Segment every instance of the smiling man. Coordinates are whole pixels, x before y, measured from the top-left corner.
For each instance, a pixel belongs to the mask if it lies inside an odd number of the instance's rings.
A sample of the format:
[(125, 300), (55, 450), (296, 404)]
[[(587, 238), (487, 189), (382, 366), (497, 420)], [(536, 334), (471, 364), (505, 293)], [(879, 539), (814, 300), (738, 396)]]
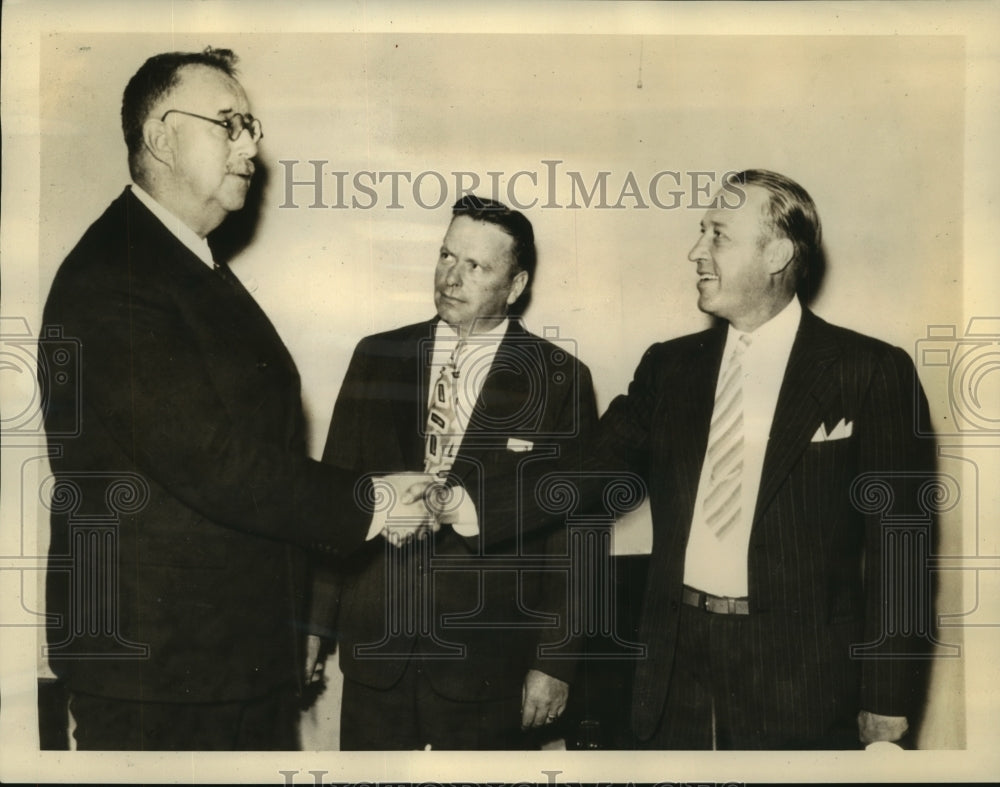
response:
[(358, 476), (308, 459), (298, 373), (291, 357), (266, 316), (228, 268), (215, 264), (206, 237), (246, 200), (262, 130), (234, 73), (235, 56), (226, 49), (199, 53), (166, 53), (148, 59), (125, 88), (121, 116), (133, 182), (88, 230), (58, 270), (44, 312), (44, 332), (80, 342), (80, 379), (63, 386), (44, 370), (59, 360), (45, 341), (40, 369), (54, 476), (46, 609), (56, 620), (47, 632), (49, 665), (69, 686), (78, 749), (297, 749), (297, 698), (302, 660), (297, 623), (302, 612), (305, 553), (294, 545), (339, 554), (363, 544), (373, 513), (353, 504)]
[[(785, 176), (759, 169), (734, 174), (701, 222), (701, 235), (687, 257), (696, 267), (699, 308), (719, 320), (710, 330), (652, 346), (644, 355), (626, 395), (615, 399), (601, 420), (596, 461), (641, 473), (648, 486), (655, 535), (640, 624), (640, 641), (648, 644), (649, 656), (637, 665), (633, 687), (632, 724), (637, 746), (656, 749), (848, 748), (879, 741), (901, 741), (922, 701), (920, 669), (928, 649), (927, 572), (909, 559), (879, 515), (856, 505), (851, 485), (872, 473), (894, 499), (893, 517), (924, 517), (915, 488), (934, 479), (934, 442), (915, 435), (915, 409), (928, 407), (905, 351), (825, 322), (801, 305), (795, 294), (817, 277), (822, 253), (820, 222), (814, 203), (803, 188)], [(891, 600), (924, 617), (898, 626)], [(741, 195), (738, 207), (730, 208), (733, 193)]]
[(526, 479), (542, 473), (576, 440), (587, 436), (597, 419), (589, 370), (559, 346), (529, 333), (509, 312), (526, 292), (534, 272), (536, 256), (532, 226), (524, 215), (492, 200), (466, 195), (456, 204), (434, 268), (435, 319), (365, 338), (357, 346), (335, 406), (324, 458), (343, 467), (380, 474), (424, 470), (466, 490), (468, 507), (445, 518), (432, 540), (414, 542), (399, 552), (375, 531), (367, 552), (319, 574), (313, 622), (338, 641), (345, 680), (340, 728), (342, 749), (517, 749), (538, 745), (532, 729), (550, 727), (565, 710), (574, 663), (565, 659), (543, 657), (541, 645), (560, 642), (566, 633), (566, 577), (546, 566), (549, 556), (566, 554), (565, 531), (532, 533), (538, 522), (523, 519), (523, 498), (535, 488)]

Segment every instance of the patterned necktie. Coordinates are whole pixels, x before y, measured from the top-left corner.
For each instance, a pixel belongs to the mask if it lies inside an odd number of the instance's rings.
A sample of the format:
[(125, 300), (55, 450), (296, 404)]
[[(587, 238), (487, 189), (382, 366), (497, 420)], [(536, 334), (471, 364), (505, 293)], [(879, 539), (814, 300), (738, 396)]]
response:
[(744, 437), (743, 432), (743, 375), (741, 363), (741, 357), (751, 338), (746, 334), (740, 336), (718, 388), (710, 428), (706, 467), (709, 472), (709, 486), (704, 502), (705, 521), (718, 539), (722, 539), (739, 519), (741, 512), (741, 504)]
[(456, 363), (463, 342), (458, 342), (446, 364), (442, 366), (441, 371), (434, 385), (429, 406), (425, 443), (425, 473), (444, 475), (448, 473), (454, 461), (454, 455), (461, 440), (457, 415), (458, 368)]

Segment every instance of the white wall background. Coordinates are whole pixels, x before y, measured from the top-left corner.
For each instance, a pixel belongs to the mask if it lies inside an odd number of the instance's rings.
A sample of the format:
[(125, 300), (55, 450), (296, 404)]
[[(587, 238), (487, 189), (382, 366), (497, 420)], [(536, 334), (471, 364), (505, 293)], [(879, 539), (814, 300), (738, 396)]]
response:
[[(624, 387), (649, 343), (701, 329), (707, 322), (695, 307), (694, 266), (685, 259), (702, 217), (690, 173), (702, 171), (701, 183), (717, 183), (725, 171), (762, 166), (790, 175), (811, 191), (823, 220), (830, 269), (814, 308), (823, 318), (896, 343), (912, 352), (931, 324), (956, 324), (961, 335), (966, 317), (964, 240), (967, 50), (962, 36), (852, 35), (781, 36), (673, 35), (670, 25), (607, 35), (394, 34), (390, 25), (378, 33), (46, 33), (39, 38), (40, 200), (36, 267), (38, 292), (42, 298), (60, 261), (86, 228), (129, 181), (118, 116), (122, 88), (145, 58), (159, 51), (230, 47), (241, 56), (241, 78), (265, 133), (257, 161), (268, 173), (255, 238), (233, 263), (277, 327), (298, 362), (317, 456), (353, 345), (365, 334), (432, 316), (431, 272), (455, 192), (436, 210), (422, 208), (405, 180), (400, 182), (399, 209), (390, 209), (390, 183), (375, 185), (380, 200), (374, 208), (312, 209), (313, 189), (295, 187), (296, 208), (281, 208), (285, 196), (283, 160), (297, 160), (296, 179), (311, 178), (310, 159), (327, 160), (326, 171), (347, 171), (345, 197), (368, 198), (350, 186), (357, 171), (441, 172), (454, 190), (454, 171), (502, 172), (501, 187), (518, 170), (537, 172), (537, 188), (523, 176), (516, 194), (539, 203), (526, 211), (537, 232), (539, 265), (526, 322), (536, 332), (555, 326), (593, 371), (601, 410)], [(567, 170), (580, 171), (588, 187), (600, 171), (608, 171), (609, 201), (614, 204), (629, 172), (645, 192), (650, 177), (663, 169), (680, 172), (681, 186), (662, 180), (660, 199), (683, 190), (674, 209), (639, 209), (626, 197), (624, 209), (544, 208), (552, 181), (544, 160), (559, 160), (554, 195), (561, 206), (571, 203)], [(937, 662), (923, 747), (952, 748), (966, 745), (963, 661)], [(976, 526), (954, 512), (944, 519), (943, 554), (962, 555)], [(943, 575), (942, 612), (966, 612), (958, 571)], [(948, 414), (946, 381), (924, 376), (937, 423)], [(627, 531), (623, 551), (643, 548), (642, 521)], [(17, 307), (37, 327), (41, 303)], [(326, 204), (335, 202), (336, 181), (330, 175), (323, 185)], [(428, 179), (421, 195), (433, 202), (438, 188)], [(948, 629), (947, 642), (961, 642), (961, 629)]]
[[(325, 171), (344, 171), (344, 202), (371, 200), (351, 183), (360, 170), (443, 173), (454, 198), (455, 170), (478, 173), (488, 193), (491, 171), (502, 171), (500, 199), (507, 197), (507, 178), (522, 169), (537, 175), (537, 188), (526, 175), (517, 179), (515, 197), (529, 204), (541, 254), (528, 326), (557, 325), (594, 371), (602, 407), (623, 388), (649, 342), (699, 329), (706, 323), (695, 307), (694, 266), (686, 260), (707, 198), (691, 186), (718, 183), (723, 172), (757, 165), (792, 175), (810, 191), (821, 211), (831, 263), (825, 288), (814, 307), (824, 317), (910, 348), (929, 321), (952, 322), (961, 319), (963, 46), (957, 37), (771, 37), (392, 35), (231, 35), (159, 36), (53, 35), (43, 43), (41, 255), (39, 269), (43, 287), (78, 236), (129, 179), (118, 121), (121, 88), (147, 55), (160, 51), (227, 45), (242, 56), (241, 76), (266, 133), (257, 159), (270, 174), (255, 239), (234, 265), (239, 275), (259, 282), (258, 295), (300, 363), (318, 437), (324, 429), (351, 347), (363, 334), (431, 316), (431, 273), (453, 198), (436, 210), (424, 209), (402, 177), (395, 210), (389, 178), (376, 186), (379, 202), (372, 209), (313, 209), (314, 188), (294, 187), (296, 209), (284, 208), (286, 167), (279, 160), (299, 160), (291, 172), (297, 181), (313, 178), (312, 160), (326, 160)], [(580, 172), (588, 188), (606, 170), (610, 204), (614, 204), (630, 172), (647, 196), (650, 177), (663, 170), (679, 172), (680, 186), (668, 175), (658, 185), (659, 200), (675, 209), (639, 208), (626, 196), (621, 210), (581, 208), (545, 209), (553, 185), (558, 205), (571, 205), (569, 170)], [(426, 205), (439, 201), (436, 180), (426, 178), (419, 198)], [(336, 203), (336, 176), (326, 175), (323, 200)]]

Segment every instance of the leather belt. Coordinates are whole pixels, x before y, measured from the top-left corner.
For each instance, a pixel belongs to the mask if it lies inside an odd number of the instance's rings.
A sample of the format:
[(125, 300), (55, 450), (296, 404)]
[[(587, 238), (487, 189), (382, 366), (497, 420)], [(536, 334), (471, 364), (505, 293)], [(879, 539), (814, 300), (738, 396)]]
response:
[(683, 603), (706, 611), (714, 614), (735, 615), (749, 615), (749, 600), (745, 597), (740, 598), (716, 596), (684, 586), (682, 592), (682, 599)]

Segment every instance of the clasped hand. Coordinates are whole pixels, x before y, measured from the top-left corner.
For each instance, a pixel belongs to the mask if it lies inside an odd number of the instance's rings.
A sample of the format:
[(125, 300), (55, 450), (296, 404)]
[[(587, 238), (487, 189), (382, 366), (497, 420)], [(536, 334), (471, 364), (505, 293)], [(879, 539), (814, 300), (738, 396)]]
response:
[(461, 487), (450, 486), (437, 476), (423, 473), (397, 473), (375, 478), (376, 496), (379, 500), (379, 510), (383, 512), (385, 522), (380, 532), (392, 545), (401, 546), (416, 538), (424, 538), (430, 533), (437, 532), (443, 524), (452, 524), (455, 514), (464, 491)]

